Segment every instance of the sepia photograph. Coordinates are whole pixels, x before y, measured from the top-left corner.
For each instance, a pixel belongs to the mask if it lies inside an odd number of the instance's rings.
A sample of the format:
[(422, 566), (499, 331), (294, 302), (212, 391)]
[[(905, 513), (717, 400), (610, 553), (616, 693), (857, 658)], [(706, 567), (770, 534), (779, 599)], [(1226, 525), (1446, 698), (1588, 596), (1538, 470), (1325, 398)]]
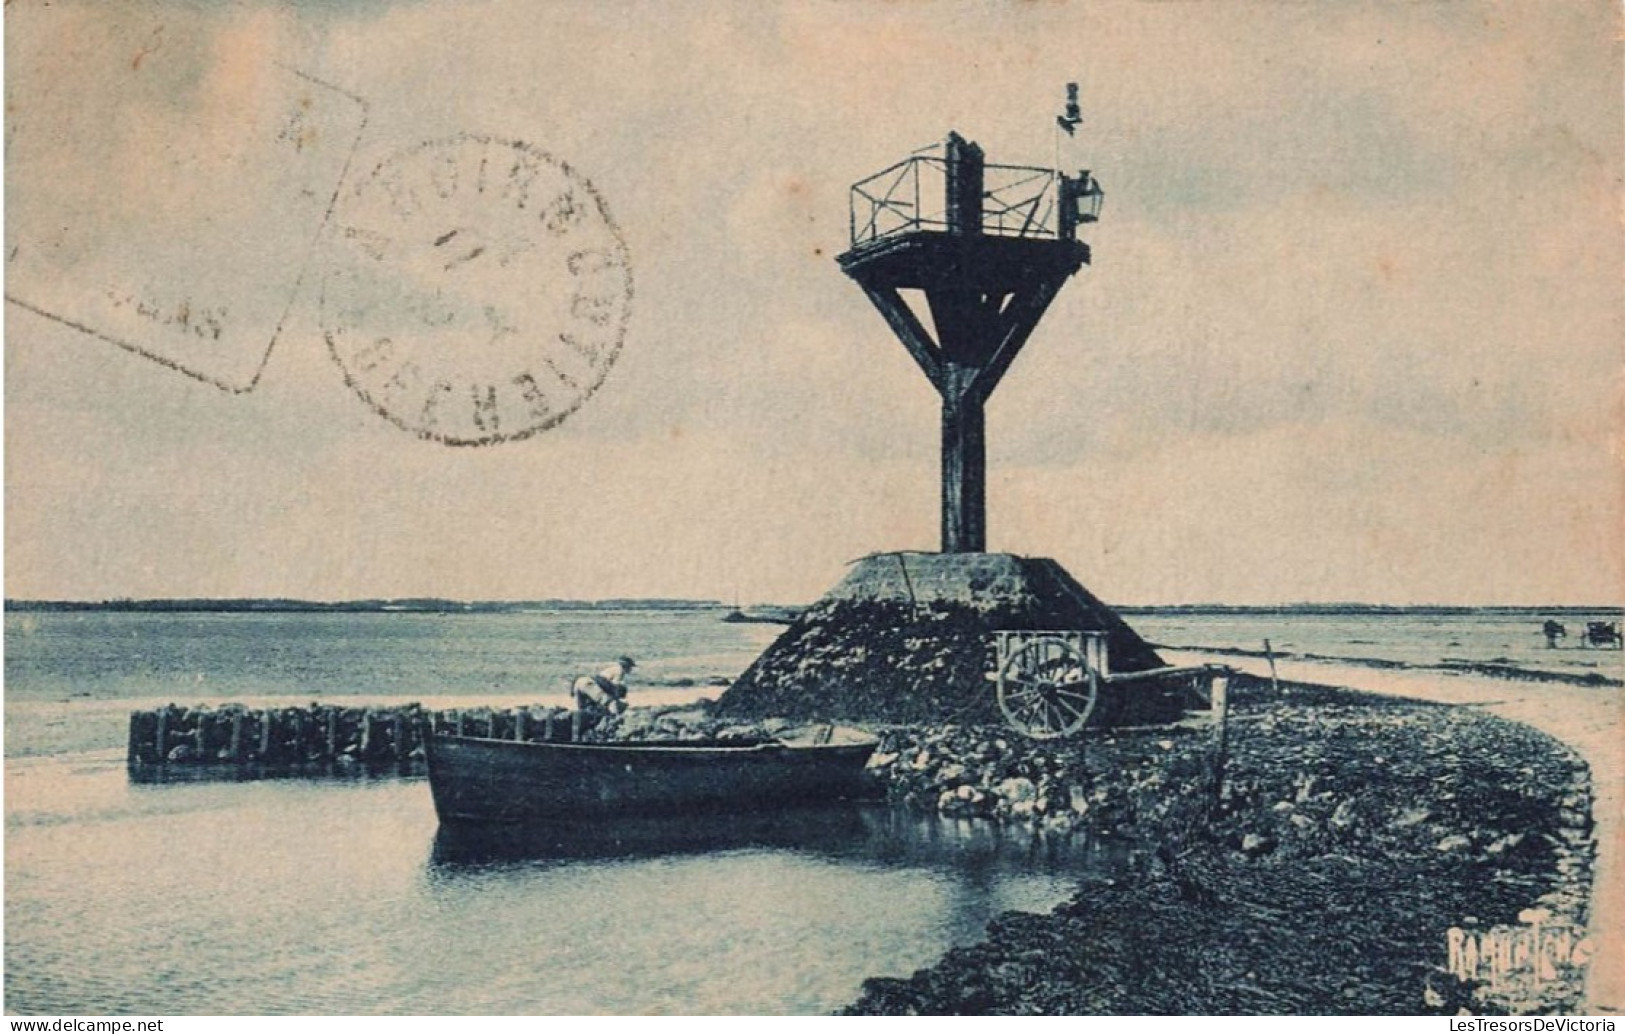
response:
[(1625, 1007), (1625, 53), (1625, 15), (1609, 0), (1206, 0), (918, 1), (6, 0), (4, 16), (4, 1011), (11, 1017), (125, 1017), (139, 1033), (183, 1017), (1026, 1016), (1586, 1016), (1574, 1030), (1611, 1030)]

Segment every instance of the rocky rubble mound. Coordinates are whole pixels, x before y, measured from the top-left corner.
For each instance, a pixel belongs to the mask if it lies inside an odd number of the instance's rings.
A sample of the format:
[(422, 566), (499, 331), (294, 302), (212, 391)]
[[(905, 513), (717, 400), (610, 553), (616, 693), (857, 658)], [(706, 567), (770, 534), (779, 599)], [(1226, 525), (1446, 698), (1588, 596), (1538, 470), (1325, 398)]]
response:
[[(841, 584), (803, 613), (719, 699), (718, 714), (740, 718), (783, 716), (812, 720), (981, 724), (1001, 722), (992, 682), (985, 677), (992, 667), (995, 631), (1075, 630), (1105, 633), (1113, 671), (1130, 672), (1162, 667), (1162, 659), (1117, 614), (1077, 583), (1055, 561), (998, 554), (885, 554), (862, 560)], [(1168, 715), (1135, 708), (1162, 702), (1145, 693), (1102, 698), (1093, 720), (1097, 725), (1176, 718), (1181, 702)]]
[[(985, 943), (952, 951), (938, 964), (905, 980), (871, 979), (850, 1012), (889, 1014), (1261, 1013), (1300, 1014), (1530, 1013), (1571, 1011), (1581, 999), (1585, 944), (1547, 973), (1461, 979), (1447, 969), (1451, 939), (1541, 923), (1583, 932), (1592, 863), (1588, 773), (1571, 750), (1535, 731), (1472, 710), (1288, 686), (1279, 697), (1257, 683), (1237, 687), (1225, 797), (1210, 824), (1192, 826), (1187, 815), (1170, 814), (1159, 848), (1141, 856), (1131, 876), (1091, 881), (1051, 916), (1008, 914), (991, 925)], [(1139, 814), (1136, 831), (1155, 836), (1157, 815)]]
[(1098, 733), (1063, 741), (1036, 741), (1020, 737), (1004, 726), (924, 726), (885, 730), (869, 769), (890, 800), (951, 816), (979, 818), (1065, 832), (1079, 830), (1131, 838), (1141, 829), (1166, 829), (1175, 813), (1191, 815), (1208, 805), (1212, 786), (1212, 738), (1207, 731), (1175, 728), (1144, 733)]
[[(1170, 727), (1132, 732), (1094, 731), (1065, 741), (1036, 741), (1018, 735), (1007, 726), (922, 725), (882, 727), (876, 734), (879, 742), (866, 770), (874, 798), (951, 817), (981, 819), (1055, 832), (1083, 831), (1131, 839), (1148, 829), (1165, 836), (1176, 814), (1186, 824), (1197, 821), (1213, 801), (1213, 735), (1205, 727)], [(807, 723), (784, 718), (741, 721), (711, 714), (703, 707), (632, 709), (593, 728), (588, 738), (601, 742), (666, 740), (753, 744), (808, 728)]]

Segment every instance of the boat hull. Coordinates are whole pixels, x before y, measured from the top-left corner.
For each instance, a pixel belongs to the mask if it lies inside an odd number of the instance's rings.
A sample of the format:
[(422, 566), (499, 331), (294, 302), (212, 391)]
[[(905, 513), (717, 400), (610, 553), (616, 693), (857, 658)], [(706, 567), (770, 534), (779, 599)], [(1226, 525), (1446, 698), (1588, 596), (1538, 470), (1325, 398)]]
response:
[(442, 823), (521, 823), (589, 815), (663, 814), (686, 810), (747, 810), (775, 805), (813, 803), (862, 796), (864, 768), (876, 743), (797, 746), (774, 743), (745, 746), (669, 744), (547, 744), (440, 735), (428, 738), (428, 775), (437, 813)]
[(870, 833), (857, 802), (843, 801), (804, 807), (759, 808), (748, 810), (685, 810), (668, 814), (590, 815), (524, 823), (443, 822), (437, 830), (431, 853), (431, 864), (447, 869), (507, 862), (545, 860), (597, 860), (651, 858), (759, 848), (835, 854), (861, 853)]

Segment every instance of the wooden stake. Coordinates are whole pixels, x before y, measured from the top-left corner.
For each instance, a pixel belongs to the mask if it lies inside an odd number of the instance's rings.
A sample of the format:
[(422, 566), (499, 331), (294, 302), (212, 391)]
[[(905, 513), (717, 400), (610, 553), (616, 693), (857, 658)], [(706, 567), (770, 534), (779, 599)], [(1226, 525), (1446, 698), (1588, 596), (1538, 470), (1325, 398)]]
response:
[(1215, 809), (1222, 803), (1225, 773), (1227, 765), (1228, 743), (1228, 686), (1232, 673), (1229, 669), (1219, 668), (1212, 671), (1210, 685), (1210, 696), (1214, 722), (1216, 727), (1212, 787), (1212, 804)]
[(166, 706), (158, 710), (155, 737), (156, 761), (160, 764), (166, 763), (168, 755), (167, 748), (168, 726), (170, 707)]
[(141, 755), (142, 737), (141, 733), (142, 717), (142, 711), (131, 711), (127, 745), (127, 765), (133, 766), (142, 760)]
[(1272, 689), (1272, 693), (1279, 696), (1279, 686), (1277, 677), (1276, 664), (1271, 643), (1269, 639), (1264, 639), (1264, 646), (1269, 666)]

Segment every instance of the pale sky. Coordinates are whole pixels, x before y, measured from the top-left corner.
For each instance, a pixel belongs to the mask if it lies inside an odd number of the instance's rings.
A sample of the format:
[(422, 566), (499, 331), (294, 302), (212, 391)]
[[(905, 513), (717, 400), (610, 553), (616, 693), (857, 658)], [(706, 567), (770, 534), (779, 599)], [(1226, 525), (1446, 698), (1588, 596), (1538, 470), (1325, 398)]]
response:
[[(1077, 145), (1108, 194), (1102, 221), (1087, 232), (1095, 258), (1063, 291), (989, 405), (989, 548), (1056, 559), (1109, 602), (1619, 603), (1625, 596), (1621, 31), (1614, 3), (539, 4), (530, 2), (149, 5), (135, 13), (19, 1), (6, 11), (8, 113), (115, 97), (121, 111), (7, 157), (7, 250), (70, 205), (75, 226), (184, 225), (164, 246), (114, 257), (116, 264), (207, 279), (210, 249), (230, 248), (264, 263), (264, 292), (237, 301), (242, 324), (268, 342), (302, 254), (287, 211), (239, 203), (258, 181), (164, 196), (165, 158), (256, 118), (265, 85), (290, 68), (365, 99), (368, 113), (343, 188), (406, 147), (463, 133), (534, 143), (590, 180), (622, 231), (636, 287), (623, 351), (596, 394), (559, 425), (522, 441), (459, 449), (412, 437), (365, 406), (328, 354), (318, 301), (333, 242), (320, 243), (254, 390), (232, 394), (16, 306), (5, 305), (5, 594), (12, 598), (228, 596), (509, 598), (647, 596), (812, 600), (870, 551), (937, 548), (938, 399), (834, 257), (848, 246), (847, 186), (955, 129), (1000, 163), (1045, 164), (1065, 82), (1079, 81), (1086, 120)], [(107, 269), (80, 267), (48, 284), (52, 306), (74, 310), (108, 296)], [(145, 47), (164, 90), (133, 94), (119, 86)]]

